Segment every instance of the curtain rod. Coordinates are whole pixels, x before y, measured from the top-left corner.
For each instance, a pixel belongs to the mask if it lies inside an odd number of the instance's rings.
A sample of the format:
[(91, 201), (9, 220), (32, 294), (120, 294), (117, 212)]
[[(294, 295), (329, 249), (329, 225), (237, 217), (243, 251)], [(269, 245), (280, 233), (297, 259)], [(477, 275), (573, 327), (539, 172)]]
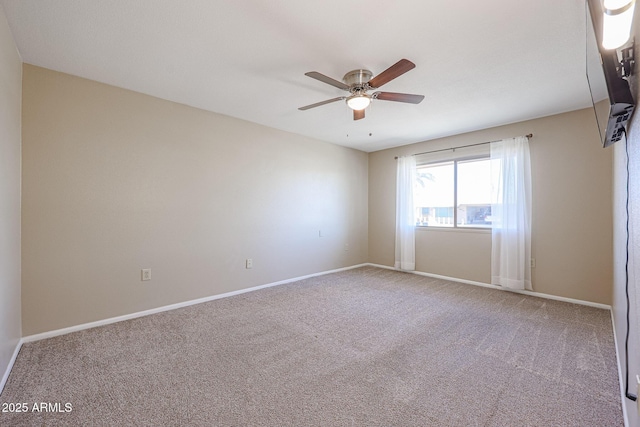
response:
[[(501, 141), (499, 140), (495, 140), (497, 141), (490, 141), (472, 144), (461, 146), (441, 149), (423, 152), (412, 154), (412, 156), (413, 156), (432, 153), (458, 149), (463, 148), (465, 148), (493, 143)], [(532, 133), (528, 134), (524, 136), (529, 139), (533, 137)], [(393, 158), (398, 159), (398, 155)]]

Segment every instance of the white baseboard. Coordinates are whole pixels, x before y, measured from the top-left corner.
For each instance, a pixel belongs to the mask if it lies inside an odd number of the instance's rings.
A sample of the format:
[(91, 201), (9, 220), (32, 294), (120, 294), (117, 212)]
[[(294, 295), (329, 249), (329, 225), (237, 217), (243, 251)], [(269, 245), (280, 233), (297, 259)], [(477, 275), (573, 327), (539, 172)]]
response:
[(13, 354), (5, 371), (5, 372), (0, 381), (0, 394), (1, 394), (7, 381), (9, 376), (17, 357), (23, 343), (23, 339), (20, 339), (15, 348)]
[(150, 315), (210, 301), (228, 297), (265, 288), (293, 282), (309, 278), (366, 266), (368, 264), (359, 264), (357, 265), (296, 277), (249, 288), (178, 303), (138, 312), (65, 328), (22, 337), (17, 344), (9, 363), (0, 382), (0, 392), (1, 394), (21, 348), (24, 343), (32, 342), (63, 335), (74, 332)]
[(621, 397), (621, 403), (623, 415), (624, 425), (625, 427), (629, 427), (628, 415), (625, 402), (626, 396), (621, 364), (620, 352), (619, 350), (614, 316), (613, 309), (611, 311), (611, 319), (613, 331), (615, 349), (620, 391)]
[[(293, 282), (309, 278), (357, 268), (365, 266), (370, 266), (397, 271), (403, 271), (393, 267), (371, 263), (364, 263), (356, 265), (325, 271), (297, 277), (230, 292), (164, 306), (138, 312), (64, 328), (27, 336), (22, 338), (21, 343), (31, 342), (79, 331), (163, 312), (201, 303), (232, 296), (265, 288)], [(592, 302), (528, 291), (518, 291), (508, 290), (514, 292), (544, 298), (556, 300), (610, 310), (611, 306)], [(439, 279), (452, 281), (495, 289), (501, 290), (504, 289), (498, 286), (480, 282), (439, 275), (417, 271), (411, 271), (410, 273)]]
[[(371, 263), (365, 263), (311, 274), (292, 278), (244, 289), (164, 306), (124, 315), (50, 331), (23, 337), (18, 344), (9, 366), (2, 379), (1, 387), (5, 383), (22, 343), (32, 342), (92, 328), (141, 317), (189, 306), (244, 293), (314, 277), (357, 268), (365, 266), (369, 266), (398, 271), (404, 271), (388, 266)], [(611, 306), (592, 302), (528, 291), (510, 291), (527, 295), (611, 310)], [(501, 290), (504, 289), (499, 286), (463, 279), (416, 271), (412, 271), (408, 273), (478, 286)]]
[[(17, 344), (11, 359), (0, 382), (0, 392), (1, 394), (23, 343), (31, 342), (105, 325), (158, 313), (197, 304), (241, 294), (270, 287), (293, 282), (309, 278), (366, 266), (382, 268), (397, 271), (403, 271), (393, 267), (370, 263), (356, 265), (307, 275), (279, 281), (244, 289), (169, 305), (121, 316), (106, 319), (24, 337)], [(624, 402), (625, 397), (622, 382), (621, 368), (613, 313), (610, 306), (602, 304), (551, 295), (528, 291), (516, 291), (519, 293), (544, 298), (584, 305), (610, 310), (611, 314), (618, 369), (619, 380), (623, 402), (622, 406), (625, 426), (628, 426), (628, 419)], [(416, 271), (412, 271), (413, 274), (495, 289), (503, 289), (498, 286), (479, 282)]]
[(611, 310), (611, 306), (604, 304), (581, 300), (536, 292), (535, 291), (506, 289), (500, 286), (474, 281), (445, 276), (418, 271), (406, 271), (398, 269), (394, 267), (370, 263), (365, 265), (403, 272), (434, 278), (479, 286), (489, 288), (506, 291), (537, 297), (554, 300), (592, 307), (608, 310)]
[(309, 278), (366, 266), (368, 264), (359, 264), (357, 265), (325, 271), (283, 280), (253, 287), (230, 292), (182, 302), (147, 310), (124, 315), (64, 328), (27, 336), (22, 338), (21, 342), (32, 342), (63, 335), (74, 332), (141, 317), (172, 310), (223, 298), (224, 298), (274, 286), (293, 282)]
[(429, 273), (418, 271), (417, 270), (409, 271), (398, 269), (394, 267), (378, 264), (370, 263), (366, 265), (380, 268), (407, 273), (439, 279), (444, 280), (450, 281), (454, 281), (460, 283), (470, 284), (475, 286), (479, 286), (496, 289), (499, 289), (500, 287), (493, 285), (480, 282), (463, 279), (456, 278), (445, 276)]

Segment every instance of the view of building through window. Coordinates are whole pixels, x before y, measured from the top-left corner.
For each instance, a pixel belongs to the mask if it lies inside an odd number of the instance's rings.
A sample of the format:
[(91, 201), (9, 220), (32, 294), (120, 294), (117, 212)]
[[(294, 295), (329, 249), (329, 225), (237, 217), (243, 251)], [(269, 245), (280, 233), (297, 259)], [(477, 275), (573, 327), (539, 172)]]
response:
[(414, 205), (416, 209), (416, 226), (456, 227), (491, 227), (491, 162), (489, 158), (482, 158), (469, 160), (458, 160), (417, 166), (417, 177), (414, 189)]

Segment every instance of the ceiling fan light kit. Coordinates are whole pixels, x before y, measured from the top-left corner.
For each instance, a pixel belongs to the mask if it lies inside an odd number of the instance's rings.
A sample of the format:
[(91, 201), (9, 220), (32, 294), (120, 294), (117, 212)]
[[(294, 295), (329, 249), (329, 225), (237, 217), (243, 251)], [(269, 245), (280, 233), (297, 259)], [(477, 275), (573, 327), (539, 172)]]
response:
[(371, 95), (367, 93), (368, 90), (375, 89), (385, 84), (412, 69), (415, 68), (415, 64), (405, 59), (402, 59), (375, 77), (371, 71), (363, 69), (353, 70), (347, 73), (343, 78), (343, 83), (317, 72), (313, 71), (304, 74), (310, 77), (343, 90), (349, 91), (350, 95), (345, 97), (339, 97), (298, 108), (301, 110), (305, 110), (330, 103), (340, 100), (346, 100), (346, 104), (354, 111), (354, 120), (359, 120), (365, 117), (364, 111), (370, 104), (372, 99), (376, 99), (399, 102), (418, 104), (424, 99), (424, 95), (417, 95), (387, 92), (376, 92)]
[(369, 95), (352, 95), (346, 99), (347, 105), (353, 110), (362, 110), (368, 107), (371, 103), (371, 99)]
[(343, 78), (343, 82), (351, 89), (349, 89), (352, 95), (346, 98), (347, 105), (353, 110), (362, 110), (368, 107), (371, 101), (371, 97), (366, 94), (367, 84), (373, 75), (371, 71), (361, 69), (359, 70), (355, 70), (348, 72)]

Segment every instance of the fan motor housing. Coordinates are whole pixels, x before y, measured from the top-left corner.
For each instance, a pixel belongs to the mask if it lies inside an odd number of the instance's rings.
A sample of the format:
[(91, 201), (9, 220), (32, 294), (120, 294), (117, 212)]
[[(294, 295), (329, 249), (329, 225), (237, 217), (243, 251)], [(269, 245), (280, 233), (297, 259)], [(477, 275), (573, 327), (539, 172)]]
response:
[(342, 81), (352, 89), (358, 88), (363, 89), (369, 81), (373, 75), (371, 71), (363, 69), (359, 69), (357, 70), (353, 70), (345, 74)]

